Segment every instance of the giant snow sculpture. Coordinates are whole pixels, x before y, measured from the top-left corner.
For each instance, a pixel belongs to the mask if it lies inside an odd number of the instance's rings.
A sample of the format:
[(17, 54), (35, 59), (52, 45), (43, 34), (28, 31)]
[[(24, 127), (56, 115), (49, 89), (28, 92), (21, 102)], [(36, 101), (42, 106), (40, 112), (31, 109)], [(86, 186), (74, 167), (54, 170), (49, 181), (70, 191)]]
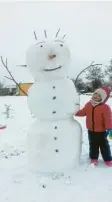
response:
[(69, 68), (70, 57), (70, 53), (69, 49), (64, 40), (57, 37), (50, 41), (47, 38), (46, 40), (37, 42), (37, 44), (33, 45), (27, 50), (26, 55), (26, 62), (29, 69), (34, 78), (35, 82), (29, 90), (28, 95), (28, 106), (31, 113), (35, 115), (36, 119), (35, 123), (32, 124), (28, 133), (28, 155), (29, 163), (32, 169), (36, 171), (49, 172), (60, 172), (70, 170), (75, 168), (79, 164), (81, 152), (82, 138), (82, 132), (81, 127), (77, 120), (74, 120), (71, 115), (79, 110), (79, 96), (71, 79), (67, 78), (67, 72)]

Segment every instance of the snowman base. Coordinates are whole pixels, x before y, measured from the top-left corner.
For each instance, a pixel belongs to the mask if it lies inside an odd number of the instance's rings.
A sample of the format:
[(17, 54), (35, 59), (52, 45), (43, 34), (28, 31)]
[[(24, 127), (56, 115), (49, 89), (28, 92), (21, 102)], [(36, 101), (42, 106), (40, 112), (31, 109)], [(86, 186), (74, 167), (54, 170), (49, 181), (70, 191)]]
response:
[(81, 152), (82, 148), (82, 130), (80, 125), (76, 120), (66, 119), (68, 120), (48, 121), (41, 121), (37, 120), (31, 127), (28, 133), (27, 139), (28, 151), (28, 159), (29, 167), (30, 167), (32, 171), (43, 172), (62, 172), (69, 171), (75, 168), (79, 165)]

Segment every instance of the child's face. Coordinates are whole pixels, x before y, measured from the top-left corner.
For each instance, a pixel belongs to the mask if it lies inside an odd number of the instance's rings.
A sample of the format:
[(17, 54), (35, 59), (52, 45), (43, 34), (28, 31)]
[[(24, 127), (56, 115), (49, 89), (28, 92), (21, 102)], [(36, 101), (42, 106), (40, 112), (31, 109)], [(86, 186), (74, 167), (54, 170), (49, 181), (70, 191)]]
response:
[(96, 92), (96, 93), (93, 94), (92, 99), (97, 102), (103, 101), (102, 100), (101, 95)]

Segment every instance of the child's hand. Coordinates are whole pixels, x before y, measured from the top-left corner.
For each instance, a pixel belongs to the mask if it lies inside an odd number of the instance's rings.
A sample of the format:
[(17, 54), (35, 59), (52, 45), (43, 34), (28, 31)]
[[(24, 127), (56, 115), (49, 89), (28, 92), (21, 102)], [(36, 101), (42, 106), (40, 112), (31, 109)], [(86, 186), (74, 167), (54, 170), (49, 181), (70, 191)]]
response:
[(109, 136), (110, 139), (112, 139), (112, 129), (106, 131), (106, 135)]

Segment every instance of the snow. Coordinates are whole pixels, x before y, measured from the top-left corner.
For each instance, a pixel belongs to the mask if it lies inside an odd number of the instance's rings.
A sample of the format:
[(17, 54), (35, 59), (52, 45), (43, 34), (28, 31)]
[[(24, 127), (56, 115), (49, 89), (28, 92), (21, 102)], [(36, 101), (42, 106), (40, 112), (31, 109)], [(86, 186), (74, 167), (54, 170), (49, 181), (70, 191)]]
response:
[[(33, 173), (29, 170), (27, 162), (26, 141), (27, 136), (27, 132), (31, 124), (35, 122), (35, 118), (32, 117), (27, 106), (27, 97), (4, 97), (0, 97), (0, 103), (1, 123), (7, 123), (7, 128), (3, 130), (0, 130), (0, 201), (3, 202), (40, 202), (72, 202), (76, 201), (81, 202), (99, 202), (100, 200), (103, 202), (112, 202), (112, 182), (111, 178), (112, 168), (105, 165), (104, 164), (101, 157), (100, 158), (99, 165), (95, 167), (95, 166), (89, 164), (88, 153), (88, 144), (87, 133), (85, 125), (85, 118), (78, 117), (77, 119), (81, 124), (83, 128), (83, 136), (82, 153), (80, 165), (77, 169), (70, 172), (60, 173), (59, 174), (53, 173), (44, 174), (40, 173)], [(10, 118), (6, 120), (4, 112), (6, 111), (5, 104), (11, 108), (10, 114)], [(80, 100), (81, 102), (81, 107), (89, 100), (90, 96), (86, 96), (82, 95)], [(108, 104), (112, 107), (112, 98), (109, 98)], [(111, 147), (112, 149), (112, 141), (109, 139)], [(68, 151), (70, 146), (68, 145)]]

